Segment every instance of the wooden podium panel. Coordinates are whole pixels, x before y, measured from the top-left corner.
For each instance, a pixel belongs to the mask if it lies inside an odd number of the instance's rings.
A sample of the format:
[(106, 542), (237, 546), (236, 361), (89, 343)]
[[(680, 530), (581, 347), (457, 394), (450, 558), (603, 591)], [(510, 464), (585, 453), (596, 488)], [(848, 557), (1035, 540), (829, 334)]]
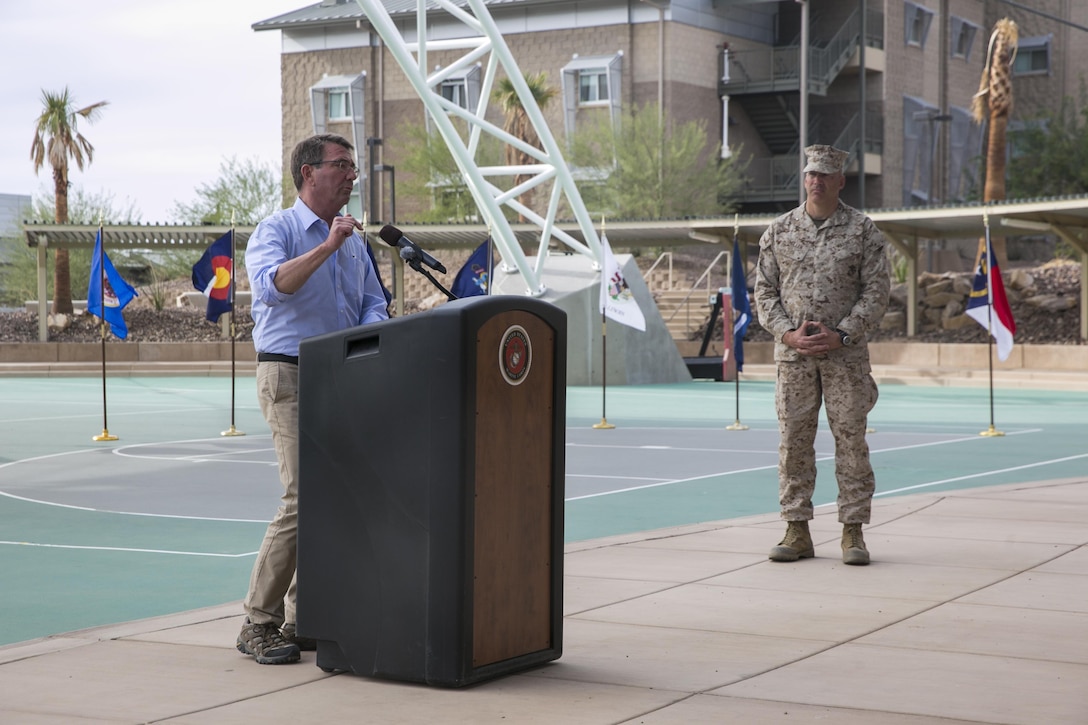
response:
[[(553, 481), (551, 407), (554, 396), (554, 334), (540, 318), (521, 312), (510, 312), (494, 316), (480, 330), (477, 337), (476, 400), (476, 440), (487, 443), (476, 447), (473, 613), (473, 667), (508, 659), (524, 652), (551, 648), (551, 617), (549, 592), (551, 584), (552, 485)], [(515, 379), (505, 369), (512, 364), (526, 369)], [(519, 355), (528, 357), (512, 361), (507, 358)]]

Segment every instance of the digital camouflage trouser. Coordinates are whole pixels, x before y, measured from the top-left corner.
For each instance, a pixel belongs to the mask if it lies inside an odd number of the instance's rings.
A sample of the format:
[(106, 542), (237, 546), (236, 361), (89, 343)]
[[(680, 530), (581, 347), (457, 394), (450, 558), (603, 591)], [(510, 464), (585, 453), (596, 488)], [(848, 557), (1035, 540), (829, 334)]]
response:
[(868, 414), (877, 402), (878, 391), (865, 360), (846, 362), (832, 358), (805, 357), (797, 361), (779, 361), (777, 368), (776, 403), (780, 431), (779, 492), (782, 519), (789, 521), (808, 520), (814, 516), (812, 500), (816, 476), (816, 458), (814, 446), (822, 400), (826, 408), (828, 422), (835, 441), (835, 470), (838, 486), (838, 518), (841, 523), (869, 523), (871, 502), (875, 487), (875, 478), (869, 459), (869, 450), (865, 435)]

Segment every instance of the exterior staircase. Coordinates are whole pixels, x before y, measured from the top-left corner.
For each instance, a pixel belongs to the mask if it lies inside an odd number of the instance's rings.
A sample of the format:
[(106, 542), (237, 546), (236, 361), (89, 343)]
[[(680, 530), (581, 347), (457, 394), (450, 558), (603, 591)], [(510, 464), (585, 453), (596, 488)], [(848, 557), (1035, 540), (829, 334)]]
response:
[[(681, 343), (697, 339), (710, 314), (713, 307), (707, 292), (695, 288), (697, 283), (683, 274), (679, 274), (669, 269), (661, 269), (656, 265), (644, 273), (644, 279), (655, 300), (659, 311), (674, 341)], [(667, 257), (663, 256), (658, 262)]]

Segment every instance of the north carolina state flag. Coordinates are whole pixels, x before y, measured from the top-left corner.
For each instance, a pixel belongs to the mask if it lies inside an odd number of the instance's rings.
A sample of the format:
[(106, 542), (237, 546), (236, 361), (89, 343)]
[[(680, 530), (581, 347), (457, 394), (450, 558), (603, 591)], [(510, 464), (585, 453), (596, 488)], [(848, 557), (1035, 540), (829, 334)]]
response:
[(1002, 362), (1007, 359), (1011, 351), (1016, 327), (1006, 296), (1001, 275), (992, 249), (987, 243), (987, 253), (985, 258), (980, 258), (966, 310), (966, 314), (988, 330), (995, 341), (998, 357)]
[(208, 298), (206, 318), (211, 321), (216, 322), (221, 314), (232, 311), (232, 290), (233, 256), (232, 232), (228, 232), (211, 244), (197, 263), (193, 266), (192, 277), (194, 287), (204, 293)]

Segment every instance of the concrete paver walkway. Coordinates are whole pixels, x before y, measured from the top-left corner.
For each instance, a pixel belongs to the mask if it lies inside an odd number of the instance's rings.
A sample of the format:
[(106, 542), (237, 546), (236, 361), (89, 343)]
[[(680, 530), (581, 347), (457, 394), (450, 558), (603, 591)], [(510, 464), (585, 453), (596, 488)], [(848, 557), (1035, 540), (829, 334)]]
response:
[(442, 689), (321, 672), (308, 652), (299, 666), (258, 666), (232, 647), (243, 613), (238, 603), (0, 647), (0, 723), (270, 722), (479, 723), (783, 723), (822, 722), (906, 725), (918, 723), (1084, 723), (1088, 721), (1088, 488), (1087, 477), (878, 499), (866, 538), (874, 560), (869, 567), (842, 566), (834, 512), (822, 512), (813, 524), (817, 558), (792, 564), (771, 563), (765, 554), (783, 532), (775, 514), (572, 543), (566, 547), (564, 656), (548, 666), (459, 690)]

